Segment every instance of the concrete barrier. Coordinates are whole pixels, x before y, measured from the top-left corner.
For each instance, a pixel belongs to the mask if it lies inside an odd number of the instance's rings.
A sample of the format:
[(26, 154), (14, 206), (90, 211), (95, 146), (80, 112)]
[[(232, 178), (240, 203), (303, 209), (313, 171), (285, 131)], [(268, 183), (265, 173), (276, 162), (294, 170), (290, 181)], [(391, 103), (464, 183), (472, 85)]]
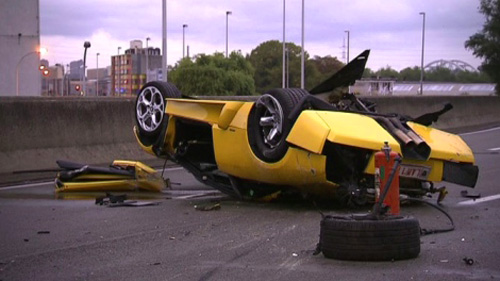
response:
[(59, 159), (64, 159), (88, 163), (109, 163), (115, 159), (145, 159), (149, 157), (136, 144), (132, 129), (134, 124), (134, 99), (104, 98), (0, 98), (0, 127), (2, 131), (0, 138), (0, 173), (6, 173), (16, 171), (53, 168), (57, 167), (55, 161)]
[(500, 123), (500, 97), (494, 96), (481, 96), (477, 97), (457, 96), (443, 96), (429, 97), (423, 96), (389, 97), (385, 96), (383, 97), (364, 97), (377, 103), (378, 112), (383, 113), (398, 113), (409, 116), (414, 118), (426, 113), (437, 111), (442, 109), (445, 104), (449, 102), (453, 105), (453, 109), (440, 117), (438, 122), (432, 126), (440, 129), (456, 131), (456, 129), (485, 125), (489, 124)]
[[(65, 159), (88, 163), (108, 163), (115, 159), (128, 159), (147, 160), (152, 158), (140, 149), (135, 140), (132, 129), (134, 125), (134, 99), (110, 98), (13, 98), (0, 98), (0, 127), (2, 131), (0, 138), (0, 174), (15, 171), (56, 168), (56, 159)], [(444, 114), (435, 127), (447, 129), (495, 123), (500, 123), (500, 97), (420, 97), (365, 97), (376, 101), (380, 113), (396, 112), (413, 117), (441, 109), (446, 102), (452, 102), (454, 110)]]

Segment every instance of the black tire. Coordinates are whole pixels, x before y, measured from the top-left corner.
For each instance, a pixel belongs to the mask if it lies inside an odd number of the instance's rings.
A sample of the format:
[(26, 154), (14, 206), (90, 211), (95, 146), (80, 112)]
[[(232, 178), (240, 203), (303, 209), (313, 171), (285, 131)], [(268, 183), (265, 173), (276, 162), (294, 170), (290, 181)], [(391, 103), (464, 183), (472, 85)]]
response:
[(157, 143), (162, 132), (166, 129), (168, 122), (168, 117), (165, 113), (166, 103), (166, 98), (181, 98), (181, 93), (176, 86), (170, 83), (161, 81), (153, 81), (145, 84), (140, 90), (135, 102), (135, 121), (141, 141), (146, 145), (151, 145)]
[[(249, 116), (248, 129), (248, 136), (251, 148), (255, 155), (260, 159), (266, 162), (276, 162), (282, 159), (288, 150), (288, 145), (286, 142), (286, 138), (295, 120), (289, 120), (288, 117), (293, 110), (305, 96), (310, 95), (306, 90), (295, 88), (285, 88), (283, 89), (274, 89), (261, 96), (255, 103)], [(268, 118), (271, 122), (263, 122), (264, 118)], [(276, 112), (271, 112), (275, 109)]]
[(420, 252), (420, 229), (418, 220), (412, 217), (389, 217), (379, 220), (373, 220), (365, 218), (357, 218), (353, 216), (327, 216), (321, 221), (320, 238), (319, 247), (325, 257), (340, 260), (363, 261), (385, 261), (409, 259), (417, 257)]

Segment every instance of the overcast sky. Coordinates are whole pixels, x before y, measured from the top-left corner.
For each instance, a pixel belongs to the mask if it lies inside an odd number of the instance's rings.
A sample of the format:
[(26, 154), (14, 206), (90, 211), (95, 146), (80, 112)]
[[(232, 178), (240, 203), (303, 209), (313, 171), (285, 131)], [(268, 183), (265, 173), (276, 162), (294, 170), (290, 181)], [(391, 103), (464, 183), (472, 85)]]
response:
[[(372, 49), (367, 66), (375, 70), (388, 65), (397, 70), (420, 65), (422, 30), (422, 17), (419, 12), (426, 12), (425, 53), (425, 64), (440, 59), (458, 59), (477, 67), (481, 61), (464, 48), (464, 42), (473, 34), (481, 30), (484, 20), (483, 15), (478, 12), (479, 0), (305, 0), (305, 50), (312, 56), (323, 56), (330, 55), (342, 60), (343, 46), (346, 35), (345, 30), (350, 30), (350, 59), (365, 49)], [(117, 47), (122, 47), (121, 53), (130, 47), (130, 41), (137, 39), (144, 41), (150, 36), (149, 46), (162, 48), (162, 0), (40, 0), (41, 32), (41, 44), (50, 51), (43, 56), (51, 65), (58, 63), (65, 65), (72, 61), (83, 59), (83, 41), (90, 41), (92, 46), (88, 49), (87, 58), (89, 68), (96, 68), (96, 53), (100, 53), (99, 67), (110, 66), (111, 56), (117, 54)], [(229, 17), (229, 50), (240, 50), (245, 55), (264, 41), (283, 39), (283, 0), (167, 0), (167, 56), (169, 65), (174, 65), (182, 56), (182, 25), (187, 24), (185, 40), (190, 49), (190, 55), (201, 53), (225, 52), (226, 11), (233, 12)], [(301, 14), (302, 0), (286, 0), (286, 41), (301, 45)]]

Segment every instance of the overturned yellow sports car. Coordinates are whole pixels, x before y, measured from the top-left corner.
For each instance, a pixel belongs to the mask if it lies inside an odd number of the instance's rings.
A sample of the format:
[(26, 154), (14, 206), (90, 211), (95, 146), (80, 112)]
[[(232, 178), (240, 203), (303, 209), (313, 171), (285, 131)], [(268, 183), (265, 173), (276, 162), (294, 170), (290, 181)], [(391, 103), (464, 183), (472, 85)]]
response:
[(348, 107), (346, 103), (330, 104), (314, 96), (353, 84), (362, 75), (369, 53), (368, 49), (331, 77), (310, 91), (293, 88), (274, 89), (259, 97), (240, 100), (224, 97), (220, 100), (185, 98), (173, 84), (155, 81), (145, 84), (136, 98), (136, 124), (134, 131), (138, 142), (144, 150), (159, 157), (171, 159), (189, 171), (200, 181), (230, 195), (241, 198), (261, 197), (279, 191), (297, 191), (324, 196), (337, 195), (344, 196), (356, 202), (362, 202), (374, 194), (374, 153), (380, 150), (386, 141), (392, 149), (403, 156), (400, 179), (402, 193), (421, 195), (434, 190), (432, 182), (445, 181), (473, 187), (477, 181), (478, 169), (474, 164), (474, 155), (466, 143), (458, 136), (428, 126), (452, 106), (414, 119), (397, 114), (387, 115), (374, 113), (373, 104), (363, 101), (348, 92), (343, 96), (351, 101)]

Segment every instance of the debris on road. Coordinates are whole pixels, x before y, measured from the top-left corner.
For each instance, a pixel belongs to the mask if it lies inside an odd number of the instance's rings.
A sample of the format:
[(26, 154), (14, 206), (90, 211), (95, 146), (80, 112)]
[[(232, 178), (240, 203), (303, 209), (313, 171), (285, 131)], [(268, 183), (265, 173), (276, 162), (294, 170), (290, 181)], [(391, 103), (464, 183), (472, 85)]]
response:
[(479, 193), (471, 194), (466, 190), (462, 190), (460, 193), (462, 197), (466, 198), (477, 199), (481, 197), (481, 194)]
[(62, 170), (57, 175), (55, 180), (56, 192), (67, 192), (112, 191), (135, 191), (140, 190), (144, 191), (159, 192), (170, 186), (170, 181), (162, 178), (156, 170), (140, 162), (136, 161), (115, 160), (112, 164), (107, 167), (94, 166), (66, 161), (58, 160), (57, 163)]
[(474, 260), (472, 258), (464, 257), (463, 260), (465, 263), (466, 264), (470, 266), (474, 264)]
[(96, 198), (95, 204), (98, 205), (105, 205), (109, 207), (135, 207), (150, 206), (154, 206), (159, 205), (159, 202), (148, 202), (150, 201), (145, 202), (141, 202), (133, 200), (128, 200), (126, 194), (120, 195), (115, 195), (108, 193), (105, 194), (107, 195), (100, 197)]
[(209, 211), (220, 210), (221, 208), (220, 202), (215, 204), (207, 205), (194, 205), (195, 210), (202, 211)]

